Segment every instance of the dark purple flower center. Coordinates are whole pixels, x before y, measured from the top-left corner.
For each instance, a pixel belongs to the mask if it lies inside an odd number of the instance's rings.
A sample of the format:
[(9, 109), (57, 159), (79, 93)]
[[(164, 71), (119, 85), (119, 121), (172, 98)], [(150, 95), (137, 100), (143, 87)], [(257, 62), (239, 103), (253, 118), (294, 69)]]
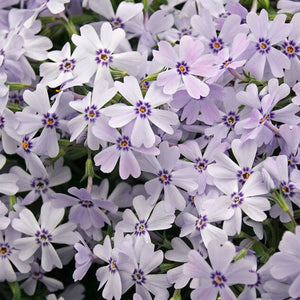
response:
[(265, 114), (263, 114), (263, 116), (259, 121), (260, 125), (261, 124), (265, 123), (265, 121), (271, 121), (272, 118), (274, 118), (274, 114), (272, 111), (271, 113)]
[(118, 18), (113, 18), (113, 17), (109, 19), (111, 25), (113, 29), (122, 28), (124, 28), (124, 25), (121, 19), (122, 18), (116, 17)]
[(9, 96), (9, 102), (15, 105), (22, 106), (24, 105), (24, 100), (22, 95), (18, 93), (11, 93)]
[(22, 141), (22, 146), (23, 150), (27, 153), (30, 153), (32, 148), (32, 142), (30, 141), (28, 136), (25, 136)]
[(188, 36), (192, 35), (192, 30), (189, 28), (183, 28), (179, 31), (181, 32), (178, 32), (178, 37), (179, 41), (183, 36)]
[(283, 180), (280, 184), (281, 186), (281, 190), (284, 196), (287, 197), (293, 197), (295, 194), (294, 189), (295, 191), (295, 188), (293, 184), (291, 183), (287, 183), (284, 181)]
[(182, 61), (183, 62), (177, 62), (176, 66), (178, 74), (181, 75), (185, 75), (189, 74), (189, 67), (186, 62)]
[(109, 259), (109, 263), (108, 267), (110, 272), (114, 274), (118, 269), (116, 262), (111, 256)]
[(148, 102), (144, 102), (140, 100), (136, 103), (135, 113), (139, 115), (143, 119), (151, 115), (151, 106)]
[(230, 111), (228, 114), (222, 117), (223, 125), (224, 123), (227, 127), (232, 128), (235, 126), (236, 122), (240, 121), (239, 120), (239, 116), (235, 113), (236, 112)]
[(221, 49), (222, 51), (224, 43), (223, 40), (220, 38), (215, 37), (210, 40), (209, 46), (213, 53), (218, 53)]
[(108, 66), (113, 61), (113, 57), (110, 50), (109, 50), (105, 48), (104, 49), (100, 49), (96, 51), (96, 55), (95, 61), (98, 63), (96, 64), (101, 64), (103, 66)]
[(119, 138), (118, 138), (116, 142), (117, 142), (117, 148), (118, 150), (127, 151), (129, 150), (131, 146), (131, 142), (128, 136), (123, 136)]
[(92, 106), (87, 106), (85, 109), (85, 113), (84, 117), (86, 121), (95, 122), (95, 121), (100, 115), (100, 113), (97, 106), (93, 104)]
[(39, 194), (43, 193), (43, 194), (47, 192), (48, 190), (49, 180), (46, 178), (38, 177), (34, 177), (31, 183), (31, 187), (33, 187), (35, 191), (35, 193), (39, 193)]
[(35, 240), (37, 244), (41, 244), (43, 246), (47, 246), (49, 245), (51, 240), (52, 240), (52, 235), (45, 229), (40, 230), (42, 231), (38, 230), (35, 234), (36, 238)]
[(220, 13), (218, 17), (221, 18), (226, 19), (229, 15), (230, 17), (231, 13), (227, 11), (228, 12)]
[(32, 279), (37, 280), (41, 280), (43, 278), (43, 274), (40, 272), (31, 272), (31, 275)]
[(9, 256), (10, 256), (12, 252), (8, 243), (0, 243), (0, 255), (1, 259), (5, 259)]
[(93, 201), (89, 200), (80, 200), (79, 203), (82, 207), (87, 208), (93, 207), (94, 205)]
[(143, 82), (144, 78), (141, 78), (142, 83), (140, 84), (140, 88), (145, 91), (147, 91), (149, 89), (150, 83), (149, 81), (144, 81)]
[(243, 200), (243, 196), (244, 196), (242, 192), (237, 193), (235, 192), (231, 194), (231, 199), (232, 203), (231, 206), (232, 208), (236, 208), (237, 206), (241, 205), (244, 199)]
[(195, 202), (195, 197), (190, 195), (188, 197), (188, 202), (189, 202), (191, 206), (196, 207)]
[(249, 170), (251, 169), (247, 167), (242, 168), (244, 169), (238, 171), (237, 174), (238, 179), (239, 177), (239, 182), (242, 184), (244, 184), (253, 172), (253, 171)]
[(214, 271), (216, 272), (211, 273), (210, 278), (212, 279), (212, 283), (215, 287), (224, 288), (225, 286), (226, 281), (227, 281), (226, 277), (220, 272), (218, 271)]
[(289, 154), (288, 158), (288, 162), (291, 168), (294, 168), (292, 169), (296, 168), (297, 162), (296, 158), (294, 153), (290, 153), (292, 154)]
[(72, 71), (75, 67), (75, 63), (76, 63), (75, 59), (72, 59), (70, 60), (66, 58), (62, 60), (62, 62), (59, 67), (59, 70), (64, 72), (65, 73)]
[(223, 69), (228, 67), (232, 62), (232, 58), (230, 57), (225, 61), (224, 61), (220, 67), (220, 69)]
[(203, 215), (199, 215), (199, 217), (195, 222), (195, 229), (199, 231), (203, 229), (207, 226), (207, 216), (205, 215), (201, 216)]
[(160, 183), (165, 185), (169, 185), (172, 180), (172, 176), (167, 170), (163, 169), (158, 172), (159, 180)]
[(57, 127), (59, 124), (59, 120), (58, 116), (54, 113), (45, 113), (47, 114), (43, 114), (42, 124), (47, 128), (53, 129)]
[(256, 45), (256, 49), (259, 53), (264, 54), (268, 54), (271, 48), (269, 39), (259, 38), (258, 44), (257, 42)]
[(133, 281), (140, 285), (144, 284), (146, 281), (146, 277), (144, 276), (144, 272), (140, 269), (134, 269), (134, 271), (132, 275), (131, 276)]
[(290, 58), (295, 57), (300, 51), (300, 47), (296, 45), (296, 43), (292, 40), (288, 42), (285, 42), (281, 45), (283, 53)]
[(140, 220), (138, 224), (137, 222), (135, 225), (135, 233), (133, 234), (140, 236), (145, 234), (147, 230), (148, 226), (147, 223), (148, 222), (144, 220)]
[(208, 160), (204, 158), (197, 158), (195, 161), (194, 167), (197, 171), (201, 173), (205, 171), (207, 168)]

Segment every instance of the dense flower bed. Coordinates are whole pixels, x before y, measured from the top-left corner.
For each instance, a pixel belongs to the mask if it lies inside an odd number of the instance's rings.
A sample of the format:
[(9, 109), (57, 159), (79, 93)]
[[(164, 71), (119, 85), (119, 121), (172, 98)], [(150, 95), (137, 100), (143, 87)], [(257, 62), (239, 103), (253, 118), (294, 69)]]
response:
[(300, 1), (274, 0), (173, 0), (168, 1), (66, 0), (1, 0), (0, 5), (0, 196), (0, 299), (73, 299), (174, 299), (271, 300), (300, 299), (300, 227), (296, 225), (300, 218), (300, 126)]

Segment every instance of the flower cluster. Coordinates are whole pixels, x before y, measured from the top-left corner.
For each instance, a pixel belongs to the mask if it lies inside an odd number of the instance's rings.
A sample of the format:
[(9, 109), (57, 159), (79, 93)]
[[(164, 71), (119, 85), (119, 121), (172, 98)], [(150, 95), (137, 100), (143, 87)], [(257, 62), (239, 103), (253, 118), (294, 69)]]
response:
[(0, 286), (5, 299), (74, 299), (171, 299), (209, 299), (269, 300), (300, 299), (300, 227), (296, 225), (300, 215), (300, 4), (294, 1), (181, 0), (177, 1), (41, 0), (5, 0), (0, 3)]

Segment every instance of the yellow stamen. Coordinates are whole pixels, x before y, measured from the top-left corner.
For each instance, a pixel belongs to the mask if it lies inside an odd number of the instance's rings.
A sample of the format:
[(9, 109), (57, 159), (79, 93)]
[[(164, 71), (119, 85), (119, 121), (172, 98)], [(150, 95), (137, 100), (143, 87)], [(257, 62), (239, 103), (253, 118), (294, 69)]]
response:
[(163, 175), (162, 174), (161, 178), (164, 182), (166, 179), (167, 178)]
[(127, 146), (127, 143), (124, 139), (121, 143), (121, 144), (123, 147)]
[(47, 123), (48, 125), (53, 123), (53, 119), (51, 118), (50, 117), (47, 121)]
[(266, 49), (267, 48), (266, 44), (262, 43), (260, 44), (262, 45), (260, 45), (262, 49)]
[(289, 53), (293, 53), (294, 52), (294, 48), (291, 46), (289, 46), (286, 48)]
[(221, 47), (220, 46), (220, 43), (214, 43), (214, 47), (217, 48)]
[(221, 283), (221, 281), (222, 281), (220, 277), (216, 276), (218, 277), (215, 277), (215, 280), (218, 282), (216, 283)]
[(28, 143), (27, 142), (23, 142), (22, 145), (23, 149), (26, 149), (28, 147)]
[(105, 54), (101, 54), (100, 58), (105, 61), (106, 60), (108, 59), (107, 55)]
[(3, 247), (2, 247), (0, 252), (2, 253), (0, 254), (6, 254), (7, 252), (7, 248)]
[(140, 112), (145, 113), (146, 109), (143, 107), (141, 107), (140, 110)]

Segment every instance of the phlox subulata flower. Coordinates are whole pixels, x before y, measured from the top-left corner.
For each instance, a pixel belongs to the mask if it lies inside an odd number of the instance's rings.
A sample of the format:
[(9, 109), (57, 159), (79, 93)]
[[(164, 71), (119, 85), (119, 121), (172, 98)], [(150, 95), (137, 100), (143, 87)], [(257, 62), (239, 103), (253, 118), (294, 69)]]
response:
[(85, 25), (80, 29), (81, 35), (73, 35), (72, 38), (73, 43), (77, 46), (73, 52), (73, 56), (77, 63), (74, 70), (74, 74), (79, 76), (83, 83), (89, 81), (94, 74), (95, 76), (94, 82), (101, 78), (107, 80), (110, 84), (114, 83), (110, 71), (110, 67), (126, 71), (130, 74), (135, 75), (139, 72), (139, 64), (142, 60), (142, 56), (138, 52), (130, 51), (121, 53), (117, 53), (115, 50), (125, 38), (125, 31), (120, 28), (113, 30), (111, 26), (107, 21), (101, 26), (100, 37), (91, 25)]
[(208, 247), (208, 253), (211, 264), (211, 267), (198, 252), (194, 250), (191, 250), (188, 256), (190, 261), (184, 265), (183, 270), (185, 274), (190, 276), (193, 278), (198, 278), (200, 279), (196, 288), (191, 295), (191, 299), (202, 299), (203, 297), (209, 299), (216, 299), (218, 294), (225, 299), (237, 299), (229, 286), (240, 283), (241, 284), (254, 284), (257, 280), (257, 275), (248, 271), (251, 269), (251, 261), (244, 259), (238, 261), (234, 263), (231, 263), (236, 253), (233, 243), (227, 242), (221, 245), (216, 241), (211, 241)]
[(214, 57), (210, 55), (202, 55), (204, 51), (204, 46), (201, 41), (193, 39), (192, 37), (187, 36), (183, 36), (180, 41), (179, 48), (178, 50), (174, 48), (166, 41), (162, 41), (158, 43), (159, 49), (158, 51), (154, 50), (153, 53), (154, 59), (159, 62), (163, 66), (169, 69), (158, 75), (157, 82), (157, 86), (163, 86), (163, 91), (168, 94), (173, 94), (183, 85), (191, 97), (198, 99), (202, 96), (204, 97), (209, 94), (209, 86), (204, 81), (200, 80), (197, 76), (211, 77), (216, 75), (217, 70), (213, 67)]
[(12, 226), (15, 230), (23, 233), (28, 236), (20, 238), (14, 241), (14, 246), (20, 250), (19, 258), (24, 261), (32, 257), (38, 249), (41, 249), (41, 266), (46, 271), (51, 271), (53, 267), (62, 268), (62, 263), (55, 249), (52, 244), (53, 243), (73, 244), (78, 241), (78, 236), (72, 231), (76, 228), (75, 224), (70, 222), (59, 225), (63, 217), (65, 212), (63, 208), (54, 208), (50, 202), (47, 202), (42, 205), (40, 218), (38, 223), (34, 215), (29, 209), (25, 208), (19, 213), (19, 218), (15, 218), (12, 222)]
[(150, 123), (152, 123), (165, 132), (172, 134), (174, 131), (171, 125), (176, 125), (178, 122), (178, 118), (176, 114), (170, 110), (160, 109), (158, 107), (169, 102), (170, 96), (163, 94), (162, 89), (152, 84), (143, 98), (143, 96), (138, 81), (132, 76), (124, 77), (124, 83), (119, 82), (115, 82), (115, 86), (124, 98), (131, 104), (130, 106), (122, 103), (114, 104), (104, 109), (102, 112), (110, 118), (109, 123), (110, 126), (117, 128), (121, 127), (132, 122), (133, 124), (133, 128), (130, 137), (132, 145), (136, 147), (145, 146), (147, 149), (155, 145), (155, 135), (151, 127)]

